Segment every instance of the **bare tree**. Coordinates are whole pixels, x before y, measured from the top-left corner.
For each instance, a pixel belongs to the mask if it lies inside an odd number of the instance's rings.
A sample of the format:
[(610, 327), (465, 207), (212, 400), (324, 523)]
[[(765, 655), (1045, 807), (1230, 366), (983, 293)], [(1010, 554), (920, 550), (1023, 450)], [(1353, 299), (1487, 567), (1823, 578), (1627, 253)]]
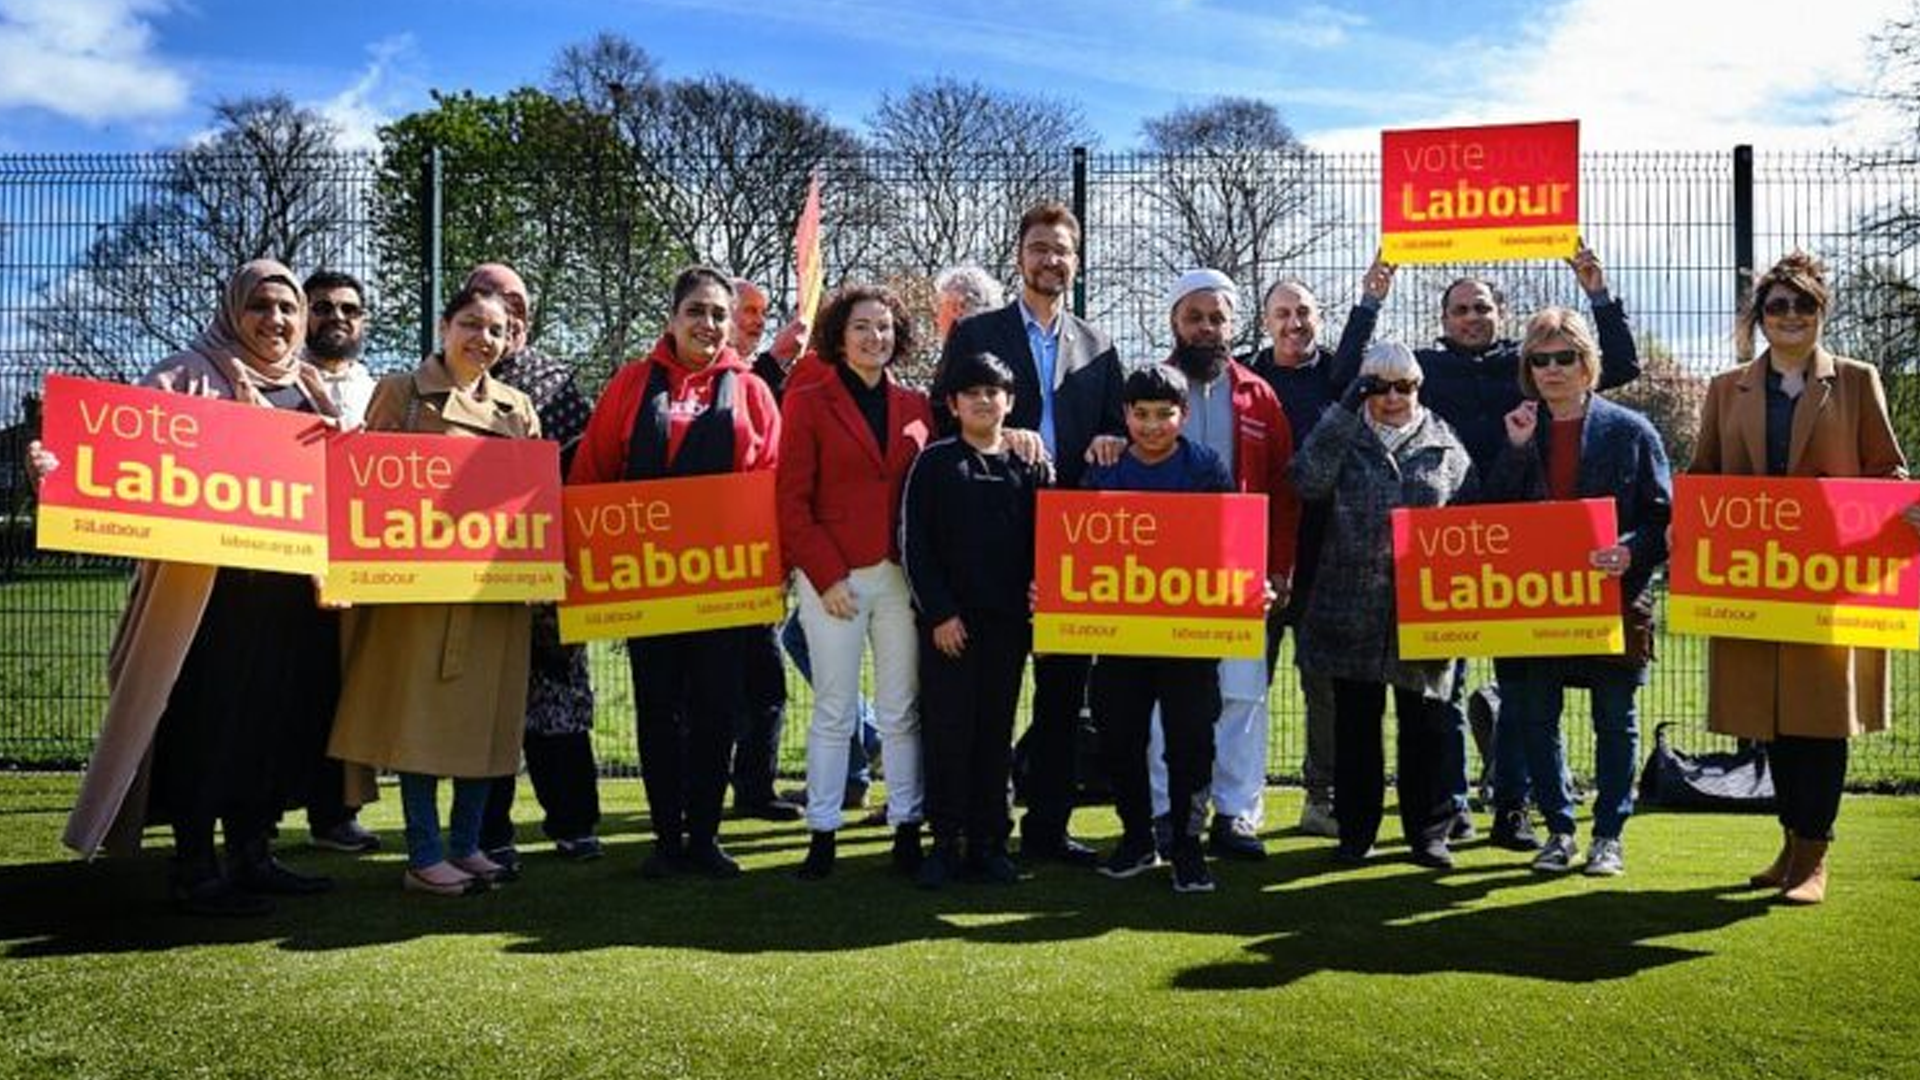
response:
[[(1230, 275), (1252, 297), (1318, 244), (1328, 230), (1315, 211), (1313, 179), (1315, 156), (1296, 138), (1273, 105), (1253, 99), (1224, 96), (1204, 105), (1182, 107), (1142, 123), (1143, 146), (1153, 157), (1154, 178), (1144, 193), (1155, 218), (1134, 230), (1143, 248), (1139, 265), (1152, 270), (1143, 286), (1151, 292), (1163, 277), (1197, 266), (1212, 267)], [(1258, 341), (1258, 319), (1242, 319), (1242, 346)], [(1168, 335), (1163, 319), (1143, 328), (1157, 341)]]
[(185, 149), (153, 160), (159, 171), (152, 191), (101, 232), (66, 275), (49, 285), (40, 307), (26, 317), (48, 366), (100, 378), (119, 379), (135, 375), (150, 361), (185, 346), (209, 320), (227, 276), (242, 262), (267, 256), (294, 266), (342, 265), (364, 260), (364, 243), (355, 225), (359, 198), (349, 179), (359, 160), (336, 153), (337, 128), (327, 119), (279, 94), (223, 101), (214, 108), (215, 132)]
[(648, 106), (662, 92), (656, 63), (645, 49), (622, 35), (604, 30), (587, 41), (565, 46), (553, 62), (547, 89), (560, 100), (576, 101), (596, 112), (624, 123), (623, 113)]
[(870, 144), (888, 157), (894, 171), (884, 237), (887, 265), (925, 278), (956, 262), (976, 262), (1010, 282), (1014, 273), (1014, 229), (1025, 208), (1042, 199), (1065, 199), (1071, 182), (1071, 148), (1091, 145), (1097, 138), (1077, 107), (1055, 99), (990, 90), (979, 83), (943, 78), (915, 85), (900, 95), (886, 94), (868, 121)]

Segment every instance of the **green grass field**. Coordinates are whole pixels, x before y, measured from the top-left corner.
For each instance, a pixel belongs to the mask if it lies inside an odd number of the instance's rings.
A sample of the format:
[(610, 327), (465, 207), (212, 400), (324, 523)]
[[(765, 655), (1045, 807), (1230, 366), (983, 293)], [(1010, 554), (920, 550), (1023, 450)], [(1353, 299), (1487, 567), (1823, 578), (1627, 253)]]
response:
[[(1816, 909), (1788, 910), (1738, 883), (1769, 856), (1778, 834), (1766, 817), (1646, 815), (1628, 829), (1629, 875), (1613, 881), (1533, 876), (1518, 856), (1471, 844), (1454, 873), (1417, 871), (1390, 844), (1372, 868), (1334, 872), (1324, 842), (1279, 833), (1266, 863), (1218, 865), (1219, 893), (1176, 897), (1159, 872), (1123, 883), (1048, 865), (1019, 885), (918, 892), (885, 870), (883, 833), (853, 830), (840, 873), (822, 884), (792, 878), (805, 839), (800, 827), (728, 822), (723, 837), (749, 869), (737, 882), (639, 880), (643, 815), (637, 783), (607, 783), (609, 858), (569, 865), (529, 840), (526, 880), (485, 896), (453, 901), (402, 893), (393, 795), (367, 811), (390, 852), (363, 860), (290, 848), (292, 862), (338, 876), (335, 895), (290, 902), (264, 921), (212, 922), (173, 918), (160, 899), (161, 857), (81, 865), (56, 848), (72, 777), (0, 777), (0, 1076), (11, 1078), (280, 1077), (907, 1077), (1916, 1077), (1920, 1059), (1920, 801), (1852, 796), (1843, 812), (1830, 902)], [(1111, 814), (1083, 809), (1080, 829), (1111, 838)], [(1290, 822), (1298, 794), (1275, 792), (1270, 818)]]

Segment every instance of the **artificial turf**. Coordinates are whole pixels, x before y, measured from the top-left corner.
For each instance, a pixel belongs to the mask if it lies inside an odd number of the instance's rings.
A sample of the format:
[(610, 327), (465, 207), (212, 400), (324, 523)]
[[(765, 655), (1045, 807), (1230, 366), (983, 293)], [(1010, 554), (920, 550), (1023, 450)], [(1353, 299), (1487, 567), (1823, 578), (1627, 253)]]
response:
[[(452, 901), (401, 892), (397, 800), (390, 796), (364, 813), (388, 850), (363, 858), (308, 851), (290, 814), (288, 862), (337, 876), (333, 895), (287, 902), (265, 920), (211, 921), (174, 917), (163, 902), (164, 852), (85, 866), (56, 846), (73, 776), (0, 776), (0, 1076), (13, 1077), (964, 1077), (1916, 1077), (1920, 1062), (1920, 800), (1850, 796), (1842, 813), (1828, 904), (1787, 910), (1743, 883), (1778, 843), (1767, 817), (1645, 814), (1629, 826), (1625, 878), (1537, 877), (1519, 855), (1469, 843), (1453, 873), (1417, 870), (1392, 843), (1364, 870), (1335, 870), (1327, 843), (1274, 826), (1266, 862), (1215, 864), (1219, 892), (1176, 897), (1162, 871), (1120, 883), (1050, 864), (1013, 887), (961, 884), (923, 893), (888, 871), (884, 831), (849, 830), (839, 871), (824, 883), (791, 876), (805, 845), (803, 826), (729, 820), (722, 837), (748, 871), (734, 882), (640, 880), (644, 811), (638, 783), (605, 783), (607, 858), (566, 864), (525, 825), (526, 879), (484, 896)], [(1111, 813), (1084, 809), (1080, 831), (1111, 841)], [(1291, 823), (1299, 793), (1274, 792), (1269, 822)]]

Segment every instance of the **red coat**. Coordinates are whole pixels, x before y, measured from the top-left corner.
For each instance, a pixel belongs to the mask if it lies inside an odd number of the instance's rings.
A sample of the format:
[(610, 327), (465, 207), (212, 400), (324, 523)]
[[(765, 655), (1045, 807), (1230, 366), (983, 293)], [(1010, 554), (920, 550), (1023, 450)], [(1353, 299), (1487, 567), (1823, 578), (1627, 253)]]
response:
[(716, 377), (724, 370), (735, 371), (734, 436), (734, 472), (774, 469), (778, 463), (782, 415), (771, 391), (728, 346), (708, 367), (692, 372), (674, 361), (669, 338), (663, 336), (646, 359), (627, 362), (610, 380), (593, 411), (566, 478), (569, 484), (608, 483), (626, 480), (627, 457), (632, 431), (654, 364), (662, 364), (668, 376), (669, 421), (669, 458), (678, 448), (690, 421), (711, 404)]
[(784, 398), (782, 439), (776, 489), (782, 546), (787, 563), (803, 572), (816, 591), (822, 592), (848, 577), (852, 569), (898, 559), (898, 526), (902, 488), (911, 465), (932, 434), (932, 418), (927, 396), (887, 381), (888, 442), (883, 455), (875, 444), (872, 431), (837, 372), (829, 371), (826, 376), (789, 387)]
[(1226, 369), (1235, 421), (1234, 477), (1237, 492), (1268, 495), (1269, 516), (1268, 569), (1270, 575), (1291, 574), (1295, 564), (1297, 535), (1301, 506), (1287, 471), (1294, 448), (1290, 426), (1277, 396), (1263, 378), (1236, 361), (1228, 361)]

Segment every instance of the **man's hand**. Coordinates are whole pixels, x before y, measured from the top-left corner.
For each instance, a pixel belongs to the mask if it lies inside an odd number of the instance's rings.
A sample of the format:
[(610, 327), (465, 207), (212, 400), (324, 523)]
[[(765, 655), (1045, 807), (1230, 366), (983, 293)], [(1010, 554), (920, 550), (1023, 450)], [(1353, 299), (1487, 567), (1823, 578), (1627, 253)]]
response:
[(1613, 577), (1621, 577), (1631, 566), (1631, 551), (1624, 545), (1616, 544), (1611, 546), (1594, 550), (1590, 555), (1590, 562), (1596, 568)]
[(1003, 428), (1003, 438), (1008, 449), (1013, 455), (1030, 464), (1044, 463), (1048, 458), (1044, 442), (1039, 433), (1028, 429)]
[(803, 350), (810, 335), (810, 325), (807, 320), (796, 318), (785, 325), (777, 335), (769, 351), (781, 364), (786, 365), (793, 363)]
[(1276, 607), (1284, 608), (1289, 602), (1291, 597), (1291, 588), (1290, 575), (1282, 574), (1273, 574), (1268, 577), (1266, 584), (1266, 595), (1267, 601), (1265, 609), (1269, 611)]
[(1576, 254), (1566, 262), (1574, 270), (1578, 284), (1583, 290), (1590, 294), (1597, 294), (1607, 291), (1607, 284), (1603, 266), (1594, 251), (1582, 239), (1577, 242)]
[(38, 440), (31, 440), (27, 446), (27, 461), (28, 471), (33, 488), (37, 493), (46, 476), (55, 471), (59, 466), (58, 458)]
[(1118, 462), (1126, 447), (1127, 443), (1124, 438), (1111, 435), (1099, 435), (1092, 440), (1085, 456), (1087, 463), (1108, 468)]
[(960, 617), (953, 616), (933, 628), (931, 636), (935, 647), (947, 657), (958, 659), (964, 651), (968, 640), (966, 629)]
[(1396, 267), (1384, 260), (1377, 251), (1376, 256), (1363, 278), (1362, 285), (1362, 293), (1378, 302), (1384, 303), (1390, 292)]

